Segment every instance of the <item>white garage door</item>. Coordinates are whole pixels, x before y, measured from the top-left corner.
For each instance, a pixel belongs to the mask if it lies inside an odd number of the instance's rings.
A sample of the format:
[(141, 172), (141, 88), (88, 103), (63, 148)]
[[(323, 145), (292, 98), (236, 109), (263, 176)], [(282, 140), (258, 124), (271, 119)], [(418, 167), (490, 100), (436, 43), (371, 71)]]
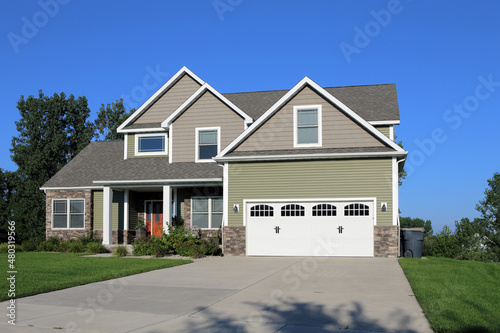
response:
[(373, 236), (374, 214), (374, 200), (353, 200), (347, 201), (323, 200), (307, 201), (288, 201), (284, 202), (260, 201), (246, 202), (245, 210), (246, 218), (247, 255), (266, 256), (373, 256), (374, 250)]

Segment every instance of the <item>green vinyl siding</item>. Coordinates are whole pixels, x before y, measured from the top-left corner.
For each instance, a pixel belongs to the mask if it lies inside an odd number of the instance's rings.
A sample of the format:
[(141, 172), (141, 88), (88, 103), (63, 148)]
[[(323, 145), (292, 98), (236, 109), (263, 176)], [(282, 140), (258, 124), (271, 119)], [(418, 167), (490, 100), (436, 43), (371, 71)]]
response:
[(103, 192), (101, 191), (94, 191), (93, 194), (93, 230), (103, 230)]
[[(112, 230), (124, 230), (124, 196), (123, 192), (113, 191), (112, 216)], [(94, 230), (103, 230), (103, 191), (95, 191), (93, 201), (94, 207), (93, 212)]]
[[(126, 134), (127, 136), (127, 158), (136, 158), (155, 157), (159, 157), (168, 158), (168, 155), (151, 155), (139, 156), (135, 156), (135, 134)], [(168, 139), (169, 141), (168, 135), (165, 144), (166, 142), (166, 148), (168, 151)]]
[(375, 128), (381, 132), (388, 138), (390, 138), (390, 127), (392, 126), (374, 126)]
[(233, 213), (233, 205), (238, 204), (243, 207), (243, 199), (303, 199), (326, 198), (377, 198), (377, 206), (382, 202), (388, 202), (387, 212), (381, 212), (376, 206), (377, 225), (392, 225), (392, 158), (381, 158), (379, 159), (332, 160), (264, 162), (230, 163), (228, 173), (228, 225), (233, 226), (243, 225), (243, 208), (237, 213)]

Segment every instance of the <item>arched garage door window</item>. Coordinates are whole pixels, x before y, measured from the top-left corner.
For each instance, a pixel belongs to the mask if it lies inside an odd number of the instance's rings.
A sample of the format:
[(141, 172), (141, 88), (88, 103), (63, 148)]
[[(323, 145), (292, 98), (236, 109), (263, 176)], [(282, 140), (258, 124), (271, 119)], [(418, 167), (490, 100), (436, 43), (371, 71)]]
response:
[(262, 205), (256, 205), (250, 208), (250, 216), (253, 217), (272, 217), (274, 214), (274, 210), (272, 206), (266, 205), (260, 204)]
[(346, 205), (344, 208), (344, 215), (347, 216), (369, 216), (370, 212), (369, 211), (369, 207), (370, 206), (359, 203), (351, 203), (353, 204)]
[(312, 216), (336, 216), (336, 206), (329, 204), (317, 204), (319, 205), (315, 205), (312, 209)]
[(287, 204), (289, 205), (282, 206), (281, 209), (281, 216), (305, 216), (305, 207), (297, 204)]

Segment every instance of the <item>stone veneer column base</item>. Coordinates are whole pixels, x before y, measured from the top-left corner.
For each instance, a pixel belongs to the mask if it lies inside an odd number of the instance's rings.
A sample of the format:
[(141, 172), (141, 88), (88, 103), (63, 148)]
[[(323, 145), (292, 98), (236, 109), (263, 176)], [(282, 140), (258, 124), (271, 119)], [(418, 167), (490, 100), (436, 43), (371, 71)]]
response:
[(246, 226), (223, 226), (223, 237), (222, 241), (223, 247), (223, 254), (226, 256), (246, 256)]
[(398, 247), (399, 237), (399, 226), (374, 226), (374, 257), (393, 258), (397, 258), (399, 246)]

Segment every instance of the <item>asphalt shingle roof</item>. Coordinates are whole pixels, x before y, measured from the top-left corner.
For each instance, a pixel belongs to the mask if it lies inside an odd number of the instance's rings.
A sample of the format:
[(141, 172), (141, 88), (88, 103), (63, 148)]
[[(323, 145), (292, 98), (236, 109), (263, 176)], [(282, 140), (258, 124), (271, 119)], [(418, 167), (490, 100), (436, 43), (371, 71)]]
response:
[(169, 164), (167, 158), (153, 157), (149, 157), (133, 158), (124, 160), (123, 155), (124, 150), (123, 141), (117, 141), (113, 142), (92, 142), (76, 156), (42, 187), (80, 187), (95, 186), (94, 181), (164, 180), (171, 179), (180, 180), (216, 178), (222, 178), (223, 172), (223, 168), (215, 163), (197, 163), (191, 162), (175, 163)]

